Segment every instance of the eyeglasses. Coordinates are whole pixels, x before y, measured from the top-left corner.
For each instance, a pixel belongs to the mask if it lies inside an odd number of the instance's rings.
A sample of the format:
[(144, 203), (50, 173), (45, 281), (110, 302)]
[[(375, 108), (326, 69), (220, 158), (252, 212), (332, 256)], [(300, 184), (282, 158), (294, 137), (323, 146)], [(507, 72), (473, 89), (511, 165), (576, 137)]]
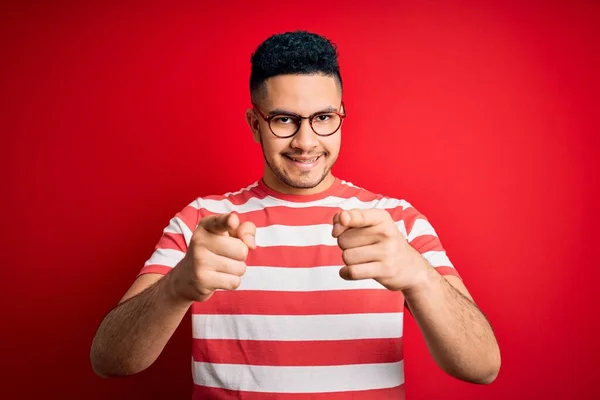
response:
[(263, 119), (267, 122), (272, 133), (279, 138), (288, 138), (293, 136), (299, 131), (303, 119), (307, 119), (311, 128), (317, 135), (325, 137), (332, 135), (339, 130), (346, 116), (344, 103), (342, 101), (341, 108), (345, 112), (331, 111), (318, 112), (310, 116), (306, 117), (290, 112), (275, 112), (271, 115), (267, 116), (253, 103), (254, 110), (258, 112)]

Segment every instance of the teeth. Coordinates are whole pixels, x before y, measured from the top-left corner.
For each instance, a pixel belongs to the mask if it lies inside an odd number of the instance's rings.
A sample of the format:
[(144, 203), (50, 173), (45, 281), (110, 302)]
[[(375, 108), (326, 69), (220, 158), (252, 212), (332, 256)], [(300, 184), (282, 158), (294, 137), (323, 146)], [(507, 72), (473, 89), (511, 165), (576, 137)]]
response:
[(294, 161), (302, 163), (312, 163), (316, 161), (318, 157), (310, 160), (301, 160), (295, 159), (293, 158)]

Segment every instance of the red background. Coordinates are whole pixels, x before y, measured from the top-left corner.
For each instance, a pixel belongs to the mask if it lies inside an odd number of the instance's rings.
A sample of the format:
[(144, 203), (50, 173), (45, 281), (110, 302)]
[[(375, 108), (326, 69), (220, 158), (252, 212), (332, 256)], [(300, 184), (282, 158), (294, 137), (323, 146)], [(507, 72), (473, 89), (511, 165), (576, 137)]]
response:
[(243, 119), (248, 97), (249, 56), (257, 44), (272, 33), (300, 28), (318, 31), (338, 43), (348, 112), (336, 175), (370, 190), (409, 200), (430, 219), (470, 290), (496, 329), (504, 360), (498, 381), (487, 387), (465, 384), (443, 374), (430, 358), (413, 320), (407, 320), (405, 343), (407, 393), (409, 399), (598, 399), (599, 346), (593, 327), (598, 316), (596, 301), (600, 266), (597, 257), (598, 191), (598, 43), (600, 21), (599, 2), (508, 3), (370, 2), (249, 2), (226, 10), (225, 6), (141, 2), (118, 6), (98, 2), (12, 2), (1, 9), (0, 113), (2, 180), (2, 251), (0, 355), (1, 398), (188, 398), (191, 393), (189, 319), (185, 320), (156, 365), (129, 379), (103, 380), (94, 376), (89, 363), (89, 344), (102, 317), (120, 299), (149, 255), (170, 217), (197, 196), (237, 190), (260, 177), (263, 159)]

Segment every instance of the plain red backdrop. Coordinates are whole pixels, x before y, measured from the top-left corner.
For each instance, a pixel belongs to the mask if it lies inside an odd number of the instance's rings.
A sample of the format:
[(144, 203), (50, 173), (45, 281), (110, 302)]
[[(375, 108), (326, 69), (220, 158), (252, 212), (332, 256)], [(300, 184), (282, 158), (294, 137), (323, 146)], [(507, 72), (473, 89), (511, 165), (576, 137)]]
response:
[(327, 35), (338, 44), (348, 110), (341, 156), (334, 170), (337, 176), (376, 192), (407, 199), (428, 216), (473, 295), (494, 326), (502, 349), (503, 365), (498, 381), (487, 387), (465, 384), (445, 375), (434, 364), (412, 318), (405, 327), (407, 399), (591, 399), (600, 397), (596, 332), (598, 279), (598, 139), (599, 3), (567, 1), (524, 5), (519, 2), (359, 2), (222, 2), (218, 5), (130, 2), (125, 6), (103, 2), (14, 2), (1, 8), (0, 112), (2, 180), (2, 316), (0, 320), (0, 398), (190, 398), (190, 319), (186, 319), (160, 358), (149, 370), (129, 379), (103, 380), (92, 374), (88, 349), (98, 324), (132, 282), (172, 215), (196, 197), (239, 189), (261, 177), (262, 155), (244, 122), (244, 112), (248, 105), (249, 57), (256, 45), (272, 33), (305, 28)]

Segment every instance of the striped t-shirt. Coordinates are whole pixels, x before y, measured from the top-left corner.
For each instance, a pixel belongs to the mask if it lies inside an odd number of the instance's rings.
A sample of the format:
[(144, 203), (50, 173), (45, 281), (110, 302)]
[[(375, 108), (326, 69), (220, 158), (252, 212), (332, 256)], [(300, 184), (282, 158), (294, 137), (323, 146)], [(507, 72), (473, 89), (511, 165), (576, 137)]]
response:
[(377, 208), (388, 210), (403, 236), (441, 273), (458, 275), (447, 256), (431, 224), (408, 202), (375, 194), (336, 178), (335, 183), (324, 192), (314, 195), (302, 196), (282, 194), (271, 189), (261, 180), (237, 192), (198, 198), (176, 215), (165, 229), (156, 249), (140, 273), (166, 273), (183, 258), (192, 234), (201, 218), (215, 214), (237, 212), (241, 222), (252, 221), (256, 226), (256, 249), (249, 252), (247, 270), (237, 291), (216, 291), (209, 301), (192, 305), (192, 370), (194, 385), (193, 399), (328, 399), (404, 399), (403, 334), (404, 299), (401, 293), (389, 291), (374, 280), (345, 281), (338, 274), (343, 265), (342, 252), (332, 234), (333, 215), (341, 210)]

